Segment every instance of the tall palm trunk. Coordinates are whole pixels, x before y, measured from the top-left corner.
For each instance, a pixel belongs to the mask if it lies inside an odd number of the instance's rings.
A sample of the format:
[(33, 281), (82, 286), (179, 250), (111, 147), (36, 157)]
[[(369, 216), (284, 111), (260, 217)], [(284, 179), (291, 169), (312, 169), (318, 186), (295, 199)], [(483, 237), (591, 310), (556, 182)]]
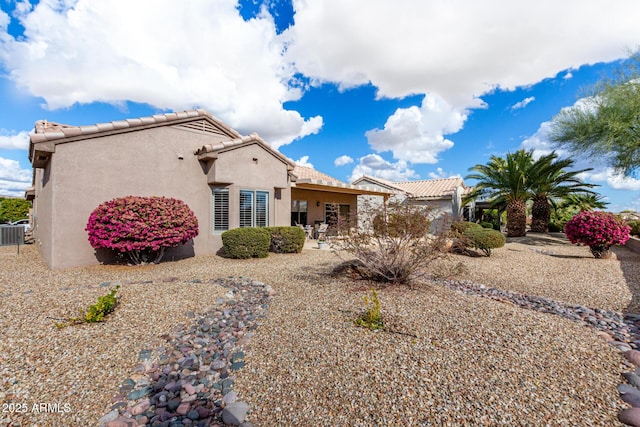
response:
[(507, 220), (507, 237), (520, 237), (526, 235), (526, 206), (525, 201), (516, 199), (509, 201), (506, 208)]
[(533, 198), (531, 232), (548, 232), (549, 225), (551, 213), (551, 207), (548, 200), (547, 196), (537, 196)]

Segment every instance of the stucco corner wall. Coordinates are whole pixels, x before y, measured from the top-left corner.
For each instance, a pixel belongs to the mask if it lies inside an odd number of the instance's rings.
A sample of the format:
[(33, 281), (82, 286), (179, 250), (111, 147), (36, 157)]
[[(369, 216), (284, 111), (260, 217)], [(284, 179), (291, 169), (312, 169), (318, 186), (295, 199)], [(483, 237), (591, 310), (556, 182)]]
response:
[(640, 238), (633, 236), (629, 238), (630, 239), (626, 242), (625, 247), (626, 247), (637, 253), (640, 253)]

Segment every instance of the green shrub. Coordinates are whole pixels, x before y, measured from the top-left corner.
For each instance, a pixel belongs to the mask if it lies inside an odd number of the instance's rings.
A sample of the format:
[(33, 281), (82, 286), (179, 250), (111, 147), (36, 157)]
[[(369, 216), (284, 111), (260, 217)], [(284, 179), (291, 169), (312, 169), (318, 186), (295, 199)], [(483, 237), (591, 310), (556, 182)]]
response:
[(463, 221), (456, 221), (451, 224), (451, 230), (455, 237), (464, 234), (467, 230), (472, 229), (482, 229), (483, 227), (479, 224), (473, 222)]
[(486, 256), (491, 256), (491, 249), (503, 247), (506, 242), (506, 238), (501, 232), (494, 230), (473, 228), (466, 231), (464, 234), (469, 246), (473, 247), (473, 248), (482, 250)]
[(627, 224), (631, 227), (631, 231), (630, 234), (636, 236), (640, 236), (640, 221), (636, 220), (631, 220), (633, 221), (628, 221)]
[(481, 222), (480, 225), (482, 228), (489, 229), (494, 229), (494, 224), (490, 222)]
[(222, 235), (223, 247), (225, 252), (229, 257), (238, 259), (259, 258), (264, 258), (268, 256), (271, 238), (271, 234), (267, 228), (238, 228), (226, 231)]
[(276, 227), (265, 227), (270, 233), (270, 251), (277, 253), (299, 253), (302, 251), (306, 237), (305, 231), (299, 227), (293, 226), (280, 226)]
[(562, 232), (564, 228), (565, 227), (561, 224), (554, 222), (550, 222), (548, 227), (548, 231), (551, 232)]

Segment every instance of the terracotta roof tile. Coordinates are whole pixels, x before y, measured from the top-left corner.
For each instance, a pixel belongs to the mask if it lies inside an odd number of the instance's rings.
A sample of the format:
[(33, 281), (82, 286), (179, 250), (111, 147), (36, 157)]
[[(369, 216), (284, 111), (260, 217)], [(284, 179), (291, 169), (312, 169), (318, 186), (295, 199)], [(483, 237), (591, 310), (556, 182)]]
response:
[(87, 136), (115, 130), (130, 129), (142, 126), (164, 123), (191, 118), (205, 117), (215, 122), (217, 126), (225, 130), (229, 135), (240, 136), (240, 134), (204, 110), (190, 110), (176, 113), (159, 114), (148, 117), (135, 118), (104, 123), (86, 126), (74, 126), (41, 120), (35, 123), (35, 133), (31, 135), (31, 141), (35, 143), (60, 139), (83, 135)]
[(394, 183), (394, 185), (404, 190), (414, 198), (440, 198), (452, 195), (457, 187), (465, 187), (462, 178), (458, 177), (449, 178), (428, 180), (423, 180), (400, 182)]
[(194, 155), (201, 156), (217, 151), (252, 142), (258, 143), (271, 152), (289, 166), (289, 170), (292, 170), (295, 164), (289, 159), (278, 151), (274, 149), (257, 134), (252, 132), (250, 135), (246, 135), (235, 139), (221, 141), (211, 144), (207, 144), (194, 151)]
[(348, 184), (316, 170), (312, 168), (296, 165), (293, 172), (298, 178), (298, 180), (309, 180), (322, 181), (328, 183), (332, 183), (336, 185), (348, 185)]

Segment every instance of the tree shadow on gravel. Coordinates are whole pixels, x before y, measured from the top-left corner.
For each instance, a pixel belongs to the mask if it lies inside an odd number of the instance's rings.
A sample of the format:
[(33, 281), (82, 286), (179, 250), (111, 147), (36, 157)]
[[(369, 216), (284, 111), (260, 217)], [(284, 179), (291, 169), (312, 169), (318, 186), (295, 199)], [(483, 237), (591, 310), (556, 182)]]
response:
[(632, 300), (625, 310), (625, 314), (640, 314), (640, 253), (635, 252), (628, 248), (623, 246), (615, 246), (611, 249), (615, 254), (622, 270), (627, 286), (632, 295)]
[(567, 246), (572, 244), (565, 238), (564, 233), (530, 233), (525, 236), (521, 237), (508, 237), (507, 240), (508, 243), (518, 243), (526, 245), (537, 246)]

